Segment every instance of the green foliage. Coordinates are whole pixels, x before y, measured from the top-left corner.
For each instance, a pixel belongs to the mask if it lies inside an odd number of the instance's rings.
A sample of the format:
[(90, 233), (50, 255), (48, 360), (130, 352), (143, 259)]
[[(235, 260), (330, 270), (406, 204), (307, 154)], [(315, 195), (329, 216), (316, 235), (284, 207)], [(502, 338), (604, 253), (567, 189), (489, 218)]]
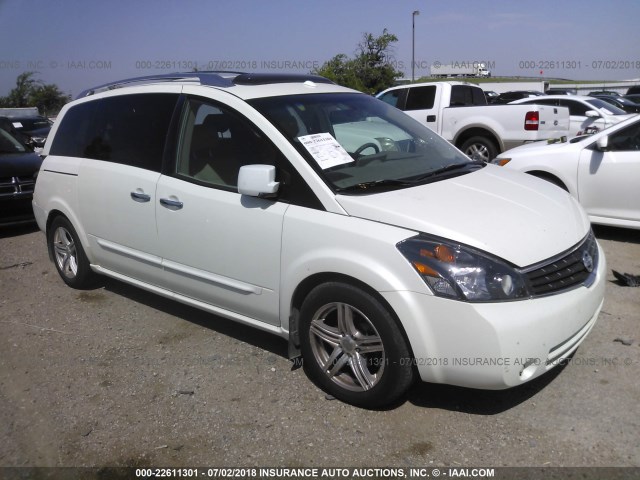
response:
[(37, 72), (24, 72), (17, 77), (15, 86), (6, 97), (0, 97), (0, 107), (18, 108), (31, 107), (37, 107), (41, 114), (46, 116), (57, 113), (65, 104), (71, 100), (69, 96), (65, 95), (55, 84), (44, 84), (40, 81), (34, 78)]
[(382, 35), (376, 37), (370, 33), (363, 34), (363, 38), (358, 46), (355, 58), (350, 58), (344, 54), (338, 54), (311, 73), (326, 77), (341, 85), (367, 93), (374, 94), (392, 86), (397, 78), (402, 77), (402, 72), (396, 70), (391, 63), (390, 53), (392, 49), (392, 44), (398, 41), (397, 37), (384, 29)]

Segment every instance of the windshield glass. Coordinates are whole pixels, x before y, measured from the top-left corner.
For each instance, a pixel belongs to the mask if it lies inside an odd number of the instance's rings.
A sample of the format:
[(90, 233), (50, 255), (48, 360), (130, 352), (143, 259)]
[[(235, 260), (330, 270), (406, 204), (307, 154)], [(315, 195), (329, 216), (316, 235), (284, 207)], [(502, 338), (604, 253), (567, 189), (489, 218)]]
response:
[(27, 151), (25, 147), (15, 138), (9, 133), (5, 130), (0, 128), (0, 152), (5, 153), (23, 153)]
[(627, 115), (627, 112), (609, 103), (599, 99), (594, 99), (592, 100), (587, 100), (587, 104), (588, 103), (599, 109), (603, 110), (607, 113), (611, 115)]
[(400, 111), (383, 102), (363, 94), (340, 93), (299, 95), (256, 99), (249, 102), (274, 124), (280, 130), (334, 191), (346, 191), (351, 190), (355, 193), (363, 193), (374, 186), (378, 188), (399, 188), (442, 179), (452, 175), (460, 175), (480, 167), (435, 133)]
[(14, 127), (19, 131), (29, 131), (39, 129), (47, 128), (51, 126), (49, 120), (43, 117), (30, 117), (28, 118), (23, 117), (19, 118), (12, 119)]

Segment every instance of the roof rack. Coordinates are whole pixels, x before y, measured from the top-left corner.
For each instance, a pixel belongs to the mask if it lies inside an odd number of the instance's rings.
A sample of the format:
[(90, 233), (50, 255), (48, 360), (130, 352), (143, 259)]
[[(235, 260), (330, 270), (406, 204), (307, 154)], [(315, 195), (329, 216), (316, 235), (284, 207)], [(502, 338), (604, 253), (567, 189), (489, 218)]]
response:
[(202, 85), (220, 87), (231, 87), (235, 85), (260, 85), (278, 83), (300, 83), (308, 81), (316, 83), (333, 84), (334, 82), (324, 77), (310, 74), (264, 73), (247, 73), (228, 71), (199, 71), (195, 72), (184, 72), (161, 74), (131, 78), (108, 83), (82, 91), (76, 98), (81, 98), (133, 84), (164, 82), (189, 81), (198, 82)]
[(233, 83), (236, 85), (258, 85), (278, 83), (301, 83), (306, 81), (310, 81), (315, 83), (334, 84), (334, 82), (324, 77), (318, 75), (308, 74), (269, 73), (243, 73), (233, 78)]
[(106, 91), (111, 90), (138, 83), (144, 83), (167, 82), (188, 80), (199, 81), (201, 85), (224, 87), (229, 87), (233, 86), (231, 79), (241, 74), (241, 72), (221, 71), (199, 71), (197, 72), (183, 72), (171, 73), (137, 77), (111, 82), (82, 91), (76, 98), (82, 98)]

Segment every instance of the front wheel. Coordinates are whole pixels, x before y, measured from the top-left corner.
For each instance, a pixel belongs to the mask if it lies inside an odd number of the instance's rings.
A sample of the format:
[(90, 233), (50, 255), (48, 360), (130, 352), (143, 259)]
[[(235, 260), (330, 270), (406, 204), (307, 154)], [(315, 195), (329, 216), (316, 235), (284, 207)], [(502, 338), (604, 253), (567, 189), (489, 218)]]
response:
[(468, 139), (460, 146), (460, 150), (473, 160), (479, 160), (487, 163), (497, 156), (497, 149), (494, 143), (490, 140), (484, 137), (476, 136)]
[(90, 287), (94, 283), (95, 277), (95, 273), (91, 270), (90, 265), (82, 246), (73, 227), (67, 218), (59, 216), (53, 220), (48, 231), (48, 236), (47, 240), (49, 249), (52, 254), (56, 268), (64, 282), (72, 288), (81, 289)]
[(306, 372), (320, 387), (342, 401), (366, 408), (376, 408), (392, 403), (406, 392), (413, 380), (409, 349), (394, 319), (385, 307), (372, 295), (354, 286), (339, 282), (331, 282), (319, 286), (312, 290), (305, 300), (300, 311), (301, 325), (301, 347)]

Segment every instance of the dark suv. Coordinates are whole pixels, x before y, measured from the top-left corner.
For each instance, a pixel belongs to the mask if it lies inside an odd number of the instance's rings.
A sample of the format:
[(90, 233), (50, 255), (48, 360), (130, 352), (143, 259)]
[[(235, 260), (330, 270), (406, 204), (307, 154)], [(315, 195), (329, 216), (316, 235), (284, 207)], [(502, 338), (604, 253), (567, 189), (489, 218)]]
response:
[(33, 212), (31, 203), (35, 182), (34, 176), (39, 169), (42, 162), (41, 157), (33, 152), (32, 149), (19, 140), (11, 131), (11, 123), (4, 121), (0, 121), (0, 225), (24, 223), (34, 221)]
[(52, 123), (47, 118), (40, 116), (30, 116), (26, 117), (12, 117), (10, 120), (12, 121), (15, 128), (22, 137), (23, 141), (35, 149), (41, 149), (43, 148), (51, 128)]

